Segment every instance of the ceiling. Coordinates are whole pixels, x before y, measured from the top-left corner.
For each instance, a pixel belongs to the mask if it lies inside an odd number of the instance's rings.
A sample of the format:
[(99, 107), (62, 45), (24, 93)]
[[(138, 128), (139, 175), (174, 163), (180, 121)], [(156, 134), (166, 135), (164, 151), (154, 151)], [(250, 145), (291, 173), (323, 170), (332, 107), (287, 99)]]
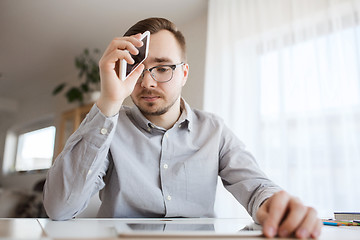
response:
[(123, 34), (129, 26), (144, 18), (155, 16), (159, 16), (167, 18), (179, 25), (187, 24), (207, 10), (207, 0), (91, 0), (67, 0), (63, 1), (47, 0), (0, 0), (0, 112), (13, 109), (32, 98), (44, 96), (50, 96), (53, 89), (58, 83), (76, 78), (76, 70), (74, 66), (74, 57), (82, 52), (84, 48), (99, 48), (102, 52), (112, 39)]

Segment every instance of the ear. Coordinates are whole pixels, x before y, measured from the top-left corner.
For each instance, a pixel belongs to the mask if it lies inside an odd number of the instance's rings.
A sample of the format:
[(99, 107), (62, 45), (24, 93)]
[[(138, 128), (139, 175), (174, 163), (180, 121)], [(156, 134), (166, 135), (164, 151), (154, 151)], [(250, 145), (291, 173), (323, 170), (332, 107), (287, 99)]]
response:
[(182, 85), (183, 87), (186, 83), (188, 78), (189, 70), (189, 66), (186, 62), (182, 67), (183, 67), (183, 76)]

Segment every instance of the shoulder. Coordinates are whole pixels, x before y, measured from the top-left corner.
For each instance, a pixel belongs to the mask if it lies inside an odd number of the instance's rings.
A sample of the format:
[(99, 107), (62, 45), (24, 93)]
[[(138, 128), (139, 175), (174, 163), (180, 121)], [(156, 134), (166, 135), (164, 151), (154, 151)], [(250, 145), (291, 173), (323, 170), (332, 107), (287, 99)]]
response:
[(198, 127), (199, 131), (211, 131), (212, 133), (217, 132), (225, 142), (230, 142), (237, 141), (239, 140), (235, 133), (228, 127), (223, 118), (218, 115), (217, 114), (205, 111), (204, 110), (192, 109), (193, 118), (192, 120), (194, 125)]
[(191, 109), (192, 111), (192, 117), (194, 122), (202, 123), (206, 123), (214, 126), (219, 127), (224, 125), (224, 121), (221, 117), (214, 113), (208, 112), (203, 110), (195, 109)]

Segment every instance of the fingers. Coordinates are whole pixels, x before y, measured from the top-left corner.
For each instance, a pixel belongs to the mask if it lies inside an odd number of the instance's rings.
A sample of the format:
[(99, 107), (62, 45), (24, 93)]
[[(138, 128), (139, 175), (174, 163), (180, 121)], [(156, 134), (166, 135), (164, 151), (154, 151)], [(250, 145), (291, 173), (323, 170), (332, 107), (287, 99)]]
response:
[(136, 35), (128, 37), (116, 38), (112, 40), (105, 52), (105, 55), (107, 52), (111, 52), (115, 50), (126, 50), (130, 52), (130, 53), (134, 55), (138, 54), (138, 52), (137, 48), (142, 46), (144, 44), (143, 43), (140, 39), (139, 41), (140, 34), (139, 34), (137, 35)]
[(317, 218), (317, 214), (316, 210), (310, 207), (305, 206), (296, 198), (291, 198), (289, 202), (289, 213), (284, 220), (279, 228), (278, 232), (280, 237), (287, 237), (294, 233), (297, 238), (307, 238), (312, 237), (317, 238), (320, 234), (322, 225), (321, 220)]
[(142, 72), (145, 67), (143, 64), (140, 64), (129, 76), (124, 82), (124, 83), (128, 85), (133, 89), (139, 78), (142, 73)]
[(265, 236), (270, 237), (274, 237), (278, 231), (278, 225), (279, 227), (281, 221), (286, 214), (288, 204), (290, 197), (286, 192), (282, 191), (280, 191), (272, 196), (266, 203), (265, 201), (266, 206), (263, 206), (268, 208), (267, 211), (268, 213), (263, 224), (264, 232)]
[(316, 210), (310, 207), (305, 206), (296, 198), (291, 196), (285, 192), (282, 191), (275, 194), (264, 203), (259, 210), (257, 214), (258, 221), (263, 225), (263, 231), (265, 236), (270, 238), (278, 235), (281, 237), (289, 237), (290, 235), (294, 235), (298, 238), (309, 238), (307, 237), (317, 238), (321, 232), (322, 222), (318, 219)]
[(307, 238), (309, 237), (316, 238), (320, 236), (322, 226), (322, 222), (317, 218), (317, 214), (316, 210), (310, 207), (307, 208), (307, 213), (302, 222), (295, 232), (295, 236), (298, 238)]
[(306, 207), (296, 198), (291, 198), (293, 199), (289, 199), (288, 206), (289, 209), (288, 214), (281, 224), (279, 228), (279, 234), (281, 237), (285, 237), (290, 236), (288, 235), (296, 230), (296, 229), (302, 222), (307, 213), (307, 207)]
[(133, 36), (127, 37), (117, 38), (113, 39), (105, 51), (102, 57), (99, 62), (99, 66), (102, 67), (107, 67), (111, 68), (109, 70), (115, 69), (114, 68), (114, 64), (119, 60), (123, 59), (130, 64), (131, 64), (135, 63), (130, 54), (137, 55), (139, 52), (137, 48), (142, 46), (143, 42), (138, 38), (142, 35), (138, 34)]

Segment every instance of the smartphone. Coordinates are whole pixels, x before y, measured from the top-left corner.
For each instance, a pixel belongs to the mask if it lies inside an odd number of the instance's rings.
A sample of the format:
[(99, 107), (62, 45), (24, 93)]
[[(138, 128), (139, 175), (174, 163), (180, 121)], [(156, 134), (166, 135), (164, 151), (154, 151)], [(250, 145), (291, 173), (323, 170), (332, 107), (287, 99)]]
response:
[(131, 57), (135, 60), (134, 64), (128, 64), (125, 59), (120, 60), (119, 65), (119, 77), (123, 82), (143, 61), (147, 58), (150, 38), (150, 33), (151, 32), (147, 31), (142, 34), (140, 39), (143, 43), (143, 44), (140, 48), (136, 48), (138, 49), (139, 53), (136, 55), (131, 54)]

